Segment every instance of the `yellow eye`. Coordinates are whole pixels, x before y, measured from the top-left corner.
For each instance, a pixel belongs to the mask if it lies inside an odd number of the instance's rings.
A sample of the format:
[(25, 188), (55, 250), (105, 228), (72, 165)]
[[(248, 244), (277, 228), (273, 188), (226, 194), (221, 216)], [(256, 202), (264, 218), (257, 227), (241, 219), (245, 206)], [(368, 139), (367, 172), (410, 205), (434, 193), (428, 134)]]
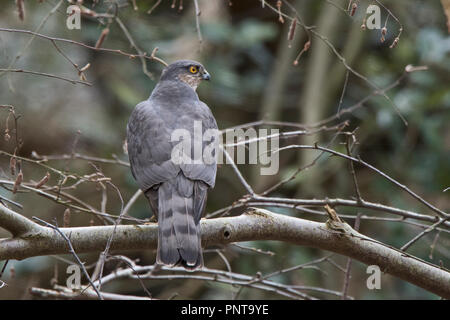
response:
[(198, 69), (196, 66), (191, 66), (189, 69), (190, 72), (194, 74), (197, 73)]

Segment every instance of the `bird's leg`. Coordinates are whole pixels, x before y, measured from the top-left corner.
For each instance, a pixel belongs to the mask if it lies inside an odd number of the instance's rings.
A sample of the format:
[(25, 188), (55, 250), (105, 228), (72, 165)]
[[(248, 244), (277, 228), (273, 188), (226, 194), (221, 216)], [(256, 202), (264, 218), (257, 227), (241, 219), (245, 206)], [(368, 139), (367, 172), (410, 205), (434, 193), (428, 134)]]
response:
[(149, 222), (145, 222), (144, 225), (147, 225), (157, 223), (158, 219), (157, 220), (157, 215), (155, 214), (153, 214), (149, 220), (147, 221)]

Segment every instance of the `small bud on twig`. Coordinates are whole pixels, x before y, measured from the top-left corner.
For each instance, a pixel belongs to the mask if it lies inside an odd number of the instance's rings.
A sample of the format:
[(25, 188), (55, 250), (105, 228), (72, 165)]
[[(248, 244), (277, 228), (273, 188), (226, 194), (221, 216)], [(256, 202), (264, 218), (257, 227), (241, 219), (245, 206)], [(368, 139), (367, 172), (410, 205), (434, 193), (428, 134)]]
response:
[(10, 139), (11, 137), (9, 134), (9, 129), (5, 129), (5, 133), (4, 138), (7, 143)]
[(353, 3), (351, 9), (350, 16), (354, 16), (355, 13), (357, 8), (357, 3)]
[(15, 176), (16, 172), (16, 159), (13, 155), (13, 157), (11, 157), (10, 162), (10, 171), (12, 176)]
[(71, 213), (69, 208), (66, 208), (63, 215), (63, 227), (67, 228), (68, 227), (70, 226), (70, 221)]
[(309, 39), (304, 45), (303, 49), (300, 52), (296, 58), (293, 63), (294, 66), (297, 66), (298, 64), (298, 62), (300, 58), (304, 52), (308, 51), (311, 45), (311, 41)]
[(390, 46), (391, 49), (395, 47), (397, 46), (395, 45), (397, 45), (399, 41), (399, 37), (396, 37), (393, 42)]
[(280, 19), (278, 19), (280, 23), (284, 23), (284, 19), (281, 12), (282, 1), (278, 0), (276, 4), (277, 10), (278, 10), (279, 18)]
[(290, 48), (291, 46), (291, 42), (294, 38), (296, 29), (297, 21), (296, 17), (292, 22), (289, 28), (288, 36), (289, 46)]
[(15, 181), (12, 192), (13, 192), (14, 195), (17, 191), (23, 180), (23, 174), (21, 170), (20, 170)]
[(18, 12), (19, 19), (22, 21), (24, 21), (25, 14), (24, 1), (25, 0), (16, 0), (16, 4)]
[(385, 42), (385, 37), (387, 33), (387, 29), (385, 25), (381, 30), (381, 36), (380, 40), (382, 43)]
[(85, 71), (90, 67), (90, 63), (87, 63), (85, 66), (80, 69), (80, 72), (84, 72)]
[(303, 48), (304, 51), (308, 51), (311, 45), (311, 41), (307, 41), (304, 46), (304, 50)]
[(122, 145), (122, 147), (124, 154), (128, 154), (128, 149), (127, 140), (125, 139)]
[(104, 28), (106, 29), (103, 29), (99, 38), (96, 43), (95, 48), (97, 49), (101, 47), (104, 41), (109, 33), (109, 28)]
[(45, 176), (35, 185), (35, 188), (38, 189), (44, 185), (48, 182), (50, 177), (50, 173), (48, 171)]
[(409, 73), (417, 71), (423, 71), (428, 70), (428, 66), (414, 66), (410, 64), (405, 67), (405, 71)]
[(151, 57), (153, 59), (154, 59), (156, 54), (159, 49), (160, 48), (156, 47), (152, 50)]
[(135, 0), (131, 0), (132, 2), (134, 12), (135, 11), (139, 10), (138, 9), (138, 7)]

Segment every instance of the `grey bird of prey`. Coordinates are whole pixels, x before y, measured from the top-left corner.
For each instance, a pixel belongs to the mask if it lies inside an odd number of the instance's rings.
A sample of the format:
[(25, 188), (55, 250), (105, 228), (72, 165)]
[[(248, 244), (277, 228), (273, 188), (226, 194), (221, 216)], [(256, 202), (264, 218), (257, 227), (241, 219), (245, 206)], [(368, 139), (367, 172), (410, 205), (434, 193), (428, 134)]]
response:
[[(127, 144), (132, 174), (147, 198), (154, 214), (157, 218), (159, 227), (158, 236), (157, 263), (171, 266), (180, 265), (192, 269), (204, 266), (201, 243), (200, 219), (205, 209), (208, 188), (214, 188), (217, 167), (216, 161), (189, 163), (173, 161), (171, 152), (180, 141), (171, 141), (174, 130), (183, 129), (190, 133), (193, 141), (192, 146), (196, 144), (194, 130), (195, 123), (201, 125), (202, 133), (209, 129), (217, 130), (216, 121), (207, 105), (199, 100), (196, 89), (202, 80), (210, 80), (210, 75), (200, 63), (188, 60), (180, 60), (171, 64), (164, 69), (158, 83), (148, 99), (138, 104), (131, 114), (127, 128)], [(203, 149), (213, 143), (215, 139), (205, 141), (200, 137)]]

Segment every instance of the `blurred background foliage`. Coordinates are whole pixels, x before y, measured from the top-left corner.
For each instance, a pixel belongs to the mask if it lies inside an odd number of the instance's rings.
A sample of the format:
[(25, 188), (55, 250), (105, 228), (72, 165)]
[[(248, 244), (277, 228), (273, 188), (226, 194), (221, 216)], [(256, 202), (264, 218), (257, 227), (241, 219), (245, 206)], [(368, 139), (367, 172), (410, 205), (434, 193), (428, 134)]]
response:
[[(212, 81), (199, 86), (199, 95), (211, 108), (221, 129), (261, 119), (312, 124), (337, 112), (347, 70), (326, 45), (313, 36), (310, 50), (304, 53), (294, 68), (293, 61), (308, 39), (299, 25), (294, 40), (289, 44), (287, 38), (289, 23), (281, 24), (276, 14), (256, 1), (202, 0), (200, 21), (203, 40), (200, 45), (195, 27), (195, 9), (192, 1), (183, 1), (184, 9), (171, 8), (171, 1), (163, 1), (149, 16), (147, 12), (157, 1), (136, 1), (139, 10), (134, 11), (131, 2), (121, 0), (118, 15), (140, 49), (148, 53), (158, 46), (158, 56), (169, 62), (182, 58), (202, 61), (212, 76)], [(388, 48), (398, 33), (399, 26), (392, 18), (388, 19), (386, 41), (381, 43), (379, 30), (361, 30), (365, 9), (371, 2), (361, 0), (355, 16), (351, 17), (336, 7), (347, 7), (348, 0), (325, 1), (297, 0), (291, 2), (298, 10), (306, 25), (317, 25), (317, 31), (326, 36), (352, 67), (383, 89), (399, 78), (408, 64), (428, 66), (428, 71), (411, 73), (388, 93), (409, 123), (406, 127), (388, 102), (382, 96), (374, 96), (363, 107), (339, 120), (350, 120), (350, 130), (357, 129), (358, 151), (362, 158), (401, 182), (444, 211), (450, 209), (449, 192), (443, 192), (450, 184), (450, 38), (447, 33), (445, 16), (440, 1), (401, 0), (385, 3), (403, 24), (403, 32), (396, 48)], [(19, 135), (24, 141), (19, 155), (30, 157), (33, 151), (42, 155), (69, 154), (73, 151), (92, 156), (128, 160), (123, 150), (128, 116), (137, 103), (148, 98), (162, 70), (162, 64), (146, 61), (153, 78), (144, 75), (140, 59), (85, 49), (79, 46), (58, 43), (61, 49), (81, 67), (90, 62), (86, 75), (92, 86), (75, 85), (59, 80), (18, 73), (1, 74), (0, 79), (0, 104), (12, 104), (21, 116), (19, 123)], [(33, 30), (46, 18), (40, 33), (94, 45), (105, 27), (95, 19), (83, 16), (80, 30), (67, 30), (66, 25), (66, 0), (51, 17), (45, 18), (57, 4), (56, 0), (26, 1), (24, 22), (19, 20), (14, 1), (4, 1), (0, 16), (0, 27)], [(49, 41), (37, 38), (23, 51), (31, 37), (25, 34), (0, 32), (0, 67), (6, 69), (21, 51), (13, 67), (55, 74), (74, 79), (78, 76), (73, 66), (58, 53)], [(346, 161), (324, 157), (318, 163), (272, 194), (303, 198), (351, 198), (355, 192)], [(324, 257), (327, 253), (317, 249), (293, 246), (285, 243), (260, 241), (245, 244), (253, 247), (276, 252), (275, 257), (235, 249), (225, 251), (234, 271), (250, 274), (265, 273)], [(20, 262), (11, 260), (3, 278), (9, 285), (0, 290), (0, 299), (30, 298), (27, 289), (31, 286), (49, 287), (56, 268), (59, 283), (65, 283), (65, 264), (51, 257), (36, 257)], [(382, 299), (437, 298), (423, 290), (388, 275), (383, 275), (381, 290), (370, 291), (366, 287), (366, 266), (354, 261), (349, 294), (358, 298)], [(428, 210), (386, 180), (356, 166), (362, 196), (367, 200), (429, 214)], [(235, 288), (218, 284), (188, 280), (146, 282), (154, 297), (167, 298), (177, 291), (177, 298), (230, 298)], [(340, 291), (343, 283), (342, 271), (330, 264), (321, 264), (322, 271), (311, 269), (292, 272), (274, 279), (283, 283), (323, 287)], [(259, 192), (316, 157), (317, 152), (292, 150), (281, 153), (280, 174), (273, 177), (261, 177), (248, 165), (239, 168)], [(209, 196), (207, 213), (228, 206), (246, 192), (228, 165), (219, 168), (216, 186)], [(422, 230), (405, 223), (362, 221), (361, 232), (393, 246), (401, 246)], [(1, 188), (0, 193), (23, 204), (21, 213), (50, 221), (55, 217), (61, 224), (65, 207), (30, 193), (12, 194)], [(449, 237), (442, 232), (432, 253), (430, 248), (435, 236), (434, 231), (411, 248), (409, 252), (433, 263), (448, 266), (450, 262)], [(128, 168), (116, 165), (100, 164), (100, 168), (119, 188), (126, 202), (137, 188)], [(364, 81), (350, 74), (341, 108), (350, 106), (374, 91)], [(135, 53), (122, 29), (113, 21), (103, 47)], [(50, 161), (51, 166), (81, 174), (96, 172), (86, 160)], [(95, 184), (85, 184), (72, 193), (92, 205), (100, 207), (101, 192)], [(124, 281), (107, 286), (107, 290), (124, 293), (143, 294), (138, 282)], [(25, 180), (39, 180), (47, 171), (24, 161), (23, 170)], [(81, 226), (100, 223), (89, 215), (72, 211), (71, 226)], [(150, 212), (147, 202), (140, 198), (129, 214), (139, 218), (149, 218)], [(280, 298), (261, 291), (243, 289), (238, 298), (259, 299)], [(205, 253), (207, 267), (225, 268), (223, 261), (215, 252)], [(111, 190), (106, 212), (118, 214), (121, 208), (118, 196)], [(155, 252), (126, 252), (146, 265), (154, 262)], [(332, 134), (321, 134), (302, 138), (300, 142), (328, 144)], [(321, 221), (325, 218), (280, 208), (269, 208), (275, 211)], [(9, 157), (1, 156), (2, 177), (10, 180)], [(1, 138), (0, 149), (14, 153), (13, 138), (8, 143)], [(0, 128), (3, 132), (8, 111), (0, 109)], [(364, 211), (354, 208), (339, 208), (340, 214), (354, 214)], [(111, 4), (100, 1), (95, 10), (103, 13)], [(88, 264), (97, 260), (98, 254), (82, 255)], [(345, 267), (346, 257), (335, 257), (335, 261)], [(334, 143), (333, 148), (344, 151), (345, 146)], [(52, 175), (50, 183), (57, 184), (57, 177)], [(382, 24), (388, 16), (382, 9)], [(1, 238), (9, 234), (0, 230)], [(243, 209), (231, 212), (238, 215)]]

